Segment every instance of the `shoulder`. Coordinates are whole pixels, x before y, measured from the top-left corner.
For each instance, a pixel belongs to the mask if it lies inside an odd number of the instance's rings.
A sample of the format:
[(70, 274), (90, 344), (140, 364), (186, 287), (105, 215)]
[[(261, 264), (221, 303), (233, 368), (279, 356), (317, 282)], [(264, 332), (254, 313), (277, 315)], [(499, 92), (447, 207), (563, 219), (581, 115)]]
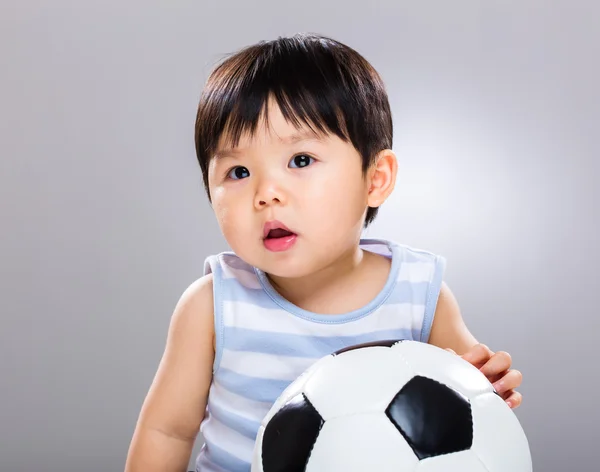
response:
[(180, 297), (177, 304), (178, 312), (191, 305), (196, 306), (205, 306), (212, 305), (213, 299), (213, 273), (208, 273), (192, 282), (183, 292)]
[(254, 267), (247, 263), (236, 254), (230, 251), (227, 251), (212, 255), (206, 258), (204, 264), (204, 274), (213, 274), (217, 278), (222, 276), (229, 277), (233, 276), (237, 271), (254, 272)]
[(387, 239), (377, 238), (363, 238), (360, 242), (361, 247), (370, 251), (387, 257), (391, 257), (396, 266), (404, 271), (419, 270), (424, 278), (431, 277), (429, 278), (434, 279), (444, 272), (446, 267), (446, 257), (429, 250)]
[(427, 249), (391, 241), (386, 241), (386, 243), (394, 254), (400, 257), (403, 262), (422, 263), (429, 264), (438, 269), (445, 270), (446, 262), (446, 258), (442, 255)]
[(177, 302), (171, 318), (170, 333), (173, 338), (180, 340), (190, 336), (200, 339), (210, 340), (214, 344), (214, 306), (213, 283), (213, 274), (206, 274), (193, 282), (184, 290)]
[(234, 296), (239, 296), (240, 290), (243, 292), (249, 289), (261, 289), (261, 285), (258, 274), (254, 266), (246, 262), (233, 252), (223, 252), (218, 254), (212, 255), (206, 258), (204, 265), (204, 271), (205, 275), (212, 275), (215, 287), (213, 293), (215, 297), (215, 303), (219, 304), (223, 297)]

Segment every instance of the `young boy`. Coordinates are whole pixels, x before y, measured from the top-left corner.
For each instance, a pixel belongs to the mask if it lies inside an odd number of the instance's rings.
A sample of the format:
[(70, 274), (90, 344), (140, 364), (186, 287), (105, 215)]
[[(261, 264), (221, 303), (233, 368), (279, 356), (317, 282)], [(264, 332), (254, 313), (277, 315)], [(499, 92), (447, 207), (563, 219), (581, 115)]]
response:
[(284, 388), (319, 358), (345, 346), (384, 339), (414, 339), (454, 351), (482, 370), (511, 407), (518, 407), (522, 396), (514, 390), (521, 383), (521, 374), (512, 368), (509, 354), (491, 351), (476, 340), (463, 322), (455, 297), (443, 280), (445, 258), (386, 240), (361, 240), (361, 234), (394, 188), (398, 166), (392, 148), (392, 118), (385, 88), (377, 72), (356, 51), (332, 39), (315, 35), (300, 34), (247, 47), (222, 62), (209, 77), (200, 101), (195, 130), (196, 148), (206, 190), (223, 234), (232, 251), (207, 258), (204, 275), (184, 292), (173, 313), (164, 355), (141, 412), (127, 458), (126, 472), (185, 471), (199, 429), (206, 442), (197, 459), (197, 471), (249, 471), (254, 440), (261, 420)]

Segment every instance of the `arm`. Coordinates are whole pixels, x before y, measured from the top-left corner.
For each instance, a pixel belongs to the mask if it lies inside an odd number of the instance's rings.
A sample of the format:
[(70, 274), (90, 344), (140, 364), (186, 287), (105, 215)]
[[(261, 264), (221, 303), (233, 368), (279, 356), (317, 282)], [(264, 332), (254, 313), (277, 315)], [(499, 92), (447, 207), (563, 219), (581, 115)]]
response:
[(451, 349), (461, 356), (478, 344), (478, 342), (468, 329), (463, 320), (458, 303), (454, 295), (446, 283), (442, 282), (441, 288), (428, 343), (444, 349)]
[(131, 442), (125, 466), (125, 472), (179, 472), (186, 471), (197, 434), (204, 415), (212, 373), (214, 354), (214, 334), (212, 276), (208, 275), (195, 282), (184, 292), (176, 306), (170, 323), (165, 350), (153, 382), (142, 407)]
[(515, 390), (522, 383), (522, 375), (520, 371), (511, 368), (512, 359), (508, 353), (503, 351), (493, 352), (484, 344), (480, 344), (470, 332), (463, 321), (457, 301), (447, 284), (443, 282), (440, 292), (430, 336), (428, 343), (444, 349), (450, 349), (475, 366), (487, 377), (497, 391), (512, 409), (521, 405), (522, 395)]

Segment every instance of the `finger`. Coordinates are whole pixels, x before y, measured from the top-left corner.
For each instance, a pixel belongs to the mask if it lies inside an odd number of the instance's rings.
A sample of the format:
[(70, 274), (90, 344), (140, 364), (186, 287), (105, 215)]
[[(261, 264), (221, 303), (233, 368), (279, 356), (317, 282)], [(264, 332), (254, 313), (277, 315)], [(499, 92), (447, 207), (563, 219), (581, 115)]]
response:
[(511, 357), (508, 353), (503, 351), (499, 351), (492, 356), (480, 369), (482, 373), (488, 377), (498, 374), (509, 369), (512, 361)]
[(450, 348), (445, 348), (445, 350), (451, 353), (456, 355), (456, 352)]
[(505, 399), (505, 401), (510, 408), (514, 409), (518, 407), (522, 404), (522, 395), (518, 392), (514, 391), (510, 391), (506, 393), (509, 395)]
[(466, 353), (462, 355), (462, 358), (474, 365), (475, 367), (480, 368), (493, 356), (493, 352), (484, 344), (478, 344), (471, 349)]
[(487, 377), (489, 382), (493, 384), (494, 384), (503, 378), (509, 371), (510, 370), (506, 370), (497, 374), (493, 375)]
[(517, 388), (521, 385), (522, 379), (522, 375), (520, 371), (516, 370), (509, 370), (502, 378), (494, 382), (493, 385), (497, 393), (501, 394), (508, 391), (513, 390)]

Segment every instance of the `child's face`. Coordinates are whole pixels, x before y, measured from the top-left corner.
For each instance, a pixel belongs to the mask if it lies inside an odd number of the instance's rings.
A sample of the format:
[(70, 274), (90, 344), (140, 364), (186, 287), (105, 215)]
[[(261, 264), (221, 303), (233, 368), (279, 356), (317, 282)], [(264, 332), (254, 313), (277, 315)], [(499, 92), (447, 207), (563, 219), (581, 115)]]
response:
[[(222, 232), (232, 250), (246, 262), (278, 277), (302, 277), (325, 267), (355, 247), (361, 234), (368, 201), (368, 179), (363, 176), (361, 157), (354, 147), (331, 134), (321, 140), (311, 139), (295, 142), (285, 142), (286, 138), (308, 130), (297, 130), (293, 125), (286, 122), (277, 106), (271, 106), (269, 113), (270, 130), (265, 129), (262, 119), (253, 139), (243, 135), (234, 155), (219, 153), (209, 164), (209, 187), (213, 208)], [(264, 237), (265, 226), (274, 221), (280, 222), (294, 234), (277, 239)]]

